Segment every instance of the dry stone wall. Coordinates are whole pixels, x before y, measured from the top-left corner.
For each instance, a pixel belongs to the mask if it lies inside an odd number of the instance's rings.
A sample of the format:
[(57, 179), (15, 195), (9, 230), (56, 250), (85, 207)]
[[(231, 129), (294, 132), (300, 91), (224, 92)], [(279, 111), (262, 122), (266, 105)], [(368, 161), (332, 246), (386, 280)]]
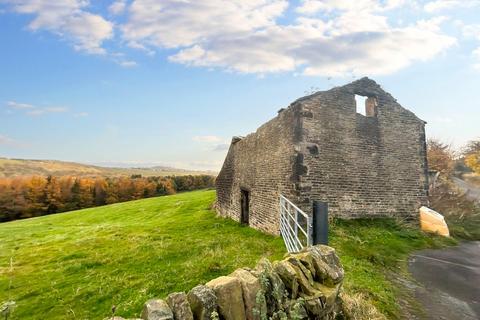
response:
[[(266, 259), (262, 259), (254, 269), (245, 268), (237, 270), (228, 276), (219, 277), (203, 285), (196, 286), (189, 293), (172, 293), (165, 300), (159, 299), (153, 299), (146, 302), (140, 319), (147, 320), (227, 320), (308, 319), (329, 320), (342, 316), (341, 303), (339, 295), (344, 275), (344, 270), (334, 249), (327, 246), (319, 245), (305, 249), (299, 253), (287, 255), (284, 260), (271, 263)], [(117, 320), (124, 318), (116, 317)]]

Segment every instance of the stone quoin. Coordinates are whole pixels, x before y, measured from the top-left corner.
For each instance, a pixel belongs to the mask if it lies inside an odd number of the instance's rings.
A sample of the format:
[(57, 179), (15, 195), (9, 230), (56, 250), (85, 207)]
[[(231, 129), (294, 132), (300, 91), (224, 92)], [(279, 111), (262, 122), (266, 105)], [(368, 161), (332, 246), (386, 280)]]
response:
[[(222, 216), (229, 217), (258, 229), (275, 234), (279, 234), (279, 197), (281, 193), (307, 213), (311, 213), (313, 200), (328, 202), (331, 216), (347, 218), (389, 216), (416, 219), (420, 207), (428, 204), (428, 169), (426, 157), (425, 122), (403, 107), (374, 81), (366, 77), (346, 85), (317, 93), (296, 100), (287, 108), (281, 109), (276, 117), (263, 125), (256, 132), (243, 137), (234, 137), (222, 168), (216, 180), (217, 197), (216, 210)], [(366, 97), (363, 115), (358, 112), (355, 95)]]

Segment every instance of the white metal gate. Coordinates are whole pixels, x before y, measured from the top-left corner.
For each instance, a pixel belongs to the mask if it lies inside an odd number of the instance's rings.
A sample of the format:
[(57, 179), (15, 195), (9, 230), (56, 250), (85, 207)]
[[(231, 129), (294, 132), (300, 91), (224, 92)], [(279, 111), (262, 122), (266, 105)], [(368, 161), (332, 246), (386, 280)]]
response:
[(304, 247), (311, 246), (313, 242), (313, 224), (312, 217), (304, 212), (282, 195), (280, 195), (280, 231), (286, 245), (288, 252), (300, 252)]

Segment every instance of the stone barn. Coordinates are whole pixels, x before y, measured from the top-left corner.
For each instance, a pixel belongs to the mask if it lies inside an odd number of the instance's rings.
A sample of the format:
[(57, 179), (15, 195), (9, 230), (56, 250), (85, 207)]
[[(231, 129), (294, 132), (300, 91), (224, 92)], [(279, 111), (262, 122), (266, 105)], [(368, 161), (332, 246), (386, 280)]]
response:
[[(426, 151), (425, 122), (403, 107), (374, 81), (366, 77), (346, 85), (317, 93), (296, 100), (287, 108), (281, 109), (276, 117), (263, 125), (256, 132), (244, 137), (234, 137), (216, 183), (217, 193), (216, 209), (219, 214), (273, 234), (279, 234), (279, 196), (283, 195), (307, 213), (311, 213), (313, 200), (328, 202), (330, 215), (346, 218), (390, 216), (411, 219), (417, 217), (419, 207), (427, 205), (428, 185), (428, 171)], [(357, 105), (358, 96), (364, 97), (364, 105)]]

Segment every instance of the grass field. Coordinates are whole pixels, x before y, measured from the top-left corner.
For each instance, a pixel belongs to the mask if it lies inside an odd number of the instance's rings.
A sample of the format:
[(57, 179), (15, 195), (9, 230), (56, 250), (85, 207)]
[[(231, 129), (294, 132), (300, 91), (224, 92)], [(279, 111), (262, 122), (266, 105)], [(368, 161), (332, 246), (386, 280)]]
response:
[[(102, 319), (109, 315), (112, 304), (117, 306), (117, 314), (128, 317), (138, 316), (144, 302), (153, 297), (163, 297), (172, 291), (186, 291), (198, 284), (228, 273), (241, 266), (253, 266), (262, 255), (274, 259), (280, 259), (286, 251), (281, 238), (266, 235), (227, 219), (217, 218), (210, 208), (215, 196), (214, 191), (199, 191), (149, 199), (0, 224), (0, 301), (15, 300), (17, 305), (11, 319)], [(346, 269), (345, 290), (349, 293), (362, 293), (383, 313), (390, 316), (398, 315), (395, 287), (389, 280), (385, 270), (404, 273), (408, 254), (416, 249), (445, 245), (451, 242), (432, 236), (427, 236), (417, 230), (402, 226), (390, 219), (375, 220), (333, 221), (331, 231), (331, 243), (337, 250)]]
[(112, 305), (117, 305), (119, 314), (131, 316), (137, 315), (146, 299), (180, 290), (187, 290), (199, 283), (207, 281), (217, 276), (228, 273), (241, 266), (253, 266), (261, 256), (280, 259), (284, 253), (282, 240), (239, 225), (231, 220), (216, 218), (210, 209), (215, 196), (214, 191), (201, 191), (137, 201), (1, 224), (0, 231), (0, 301), (13, 300), (18, 304), (12, 319), (101, 319), (109, 314)]

